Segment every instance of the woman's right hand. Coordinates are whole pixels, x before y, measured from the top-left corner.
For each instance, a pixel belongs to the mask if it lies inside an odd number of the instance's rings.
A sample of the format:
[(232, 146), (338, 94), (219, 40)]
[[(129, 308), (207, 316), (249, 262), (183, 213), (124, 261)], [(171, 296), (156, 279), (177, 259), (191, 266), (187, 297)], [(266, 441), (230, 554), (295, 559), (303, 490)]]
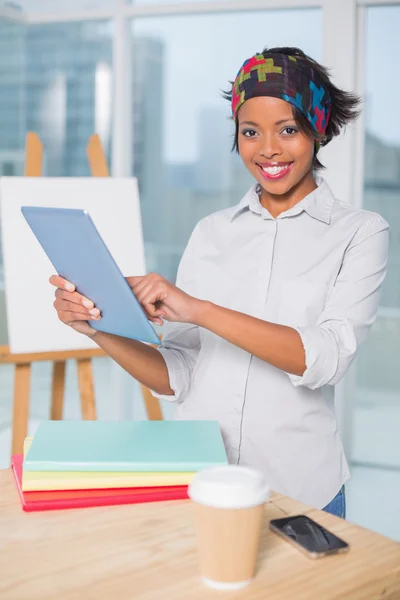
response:
[(75, 291), (75, 286), (58, 275), (52, 275), (48, 281), (57, 288), (55, 292), (55, 300), (53, 304), (57, 312), (59, 319), (64, 323), (70, 326), (78, 332), (93, 338), (97, 332), (89, 325), (88, 320), (99, 320), (101, 317), (99, 309), (95, 308), (93, 302)]

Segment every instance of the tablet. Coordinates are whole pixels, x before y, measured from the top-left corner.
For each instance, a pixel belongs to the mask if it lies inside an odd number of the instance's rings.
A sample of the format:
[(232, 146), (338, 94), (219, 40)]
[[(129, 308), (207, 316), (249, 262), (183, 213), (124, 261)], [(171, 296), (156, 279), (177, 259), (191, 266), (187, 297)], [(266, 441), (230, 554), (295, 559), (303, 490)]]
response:
[(21, 210), (30, 227), (59, 275), (74, 284), (78, 292), (90, 299), (101, 312), (102, 318), (97, 321), (89, 320), (90, 326), (97, 330), (140, 341), (159, 344), (160, 340), (157, 334), (120, 270), (95, 226), (88, 212), (82, 209), (69, 209), (23, 206)]

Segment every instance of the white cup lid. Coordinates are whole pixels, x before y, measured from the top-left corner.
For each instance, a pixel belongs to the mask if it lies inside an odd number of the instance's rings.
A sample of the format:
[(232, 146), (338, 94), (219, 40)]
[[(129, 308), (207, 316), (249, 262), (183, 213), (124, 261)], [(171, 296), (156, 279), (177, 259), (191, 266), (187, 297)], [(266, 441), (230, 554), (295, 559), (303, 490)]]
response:
[(189, 486), (188, 493), (190, 498), (194, 501), (201, 504), (218, 508), (229, 508), (233, 509), (242, 508), (248, 508), (262, 504), (270, 497), (270, 489), (262, 473), (254, 469), (247, 467), (232, 465), (227, 465), (203, 470), (197, 473)]

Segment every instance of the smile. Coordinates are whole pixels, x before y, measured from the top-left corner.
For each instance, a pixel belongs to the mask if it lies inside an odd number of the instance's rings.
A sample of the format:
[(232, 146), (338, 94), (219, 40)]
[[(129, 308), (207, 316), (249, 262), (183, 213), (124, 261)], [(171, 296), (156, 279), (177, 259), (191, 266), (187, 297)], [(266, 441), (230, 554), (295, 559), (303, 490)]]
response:
[(291, 163), (287, 163), (276, 165), (271, 165), (261, 166), (260, 164), (256, 164), (259, 170), (263, 177), (267, 179), (274, 180), (280, 179), (287, 175), (291, 169), (294, 163), (292, 161)]

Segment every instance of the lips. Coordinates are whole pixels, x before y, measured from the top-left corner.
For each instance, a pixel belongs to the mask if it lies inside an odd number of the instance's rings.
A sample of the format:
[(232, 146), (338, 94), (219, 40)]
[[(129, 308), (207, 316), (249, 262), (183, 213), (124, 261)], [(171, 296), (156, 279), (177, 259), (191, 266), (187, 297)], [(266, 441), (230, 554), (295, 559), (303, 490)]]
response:
[(287, 175), (290, 171), (294, 163), (293, 162), (289, 163), (272, 163), (274, 164), (269, 163), (261, 165), (262, 164), (256, 163), (261, 175), (266, 179), (271, 180), (276, 180), (281, 179)]

